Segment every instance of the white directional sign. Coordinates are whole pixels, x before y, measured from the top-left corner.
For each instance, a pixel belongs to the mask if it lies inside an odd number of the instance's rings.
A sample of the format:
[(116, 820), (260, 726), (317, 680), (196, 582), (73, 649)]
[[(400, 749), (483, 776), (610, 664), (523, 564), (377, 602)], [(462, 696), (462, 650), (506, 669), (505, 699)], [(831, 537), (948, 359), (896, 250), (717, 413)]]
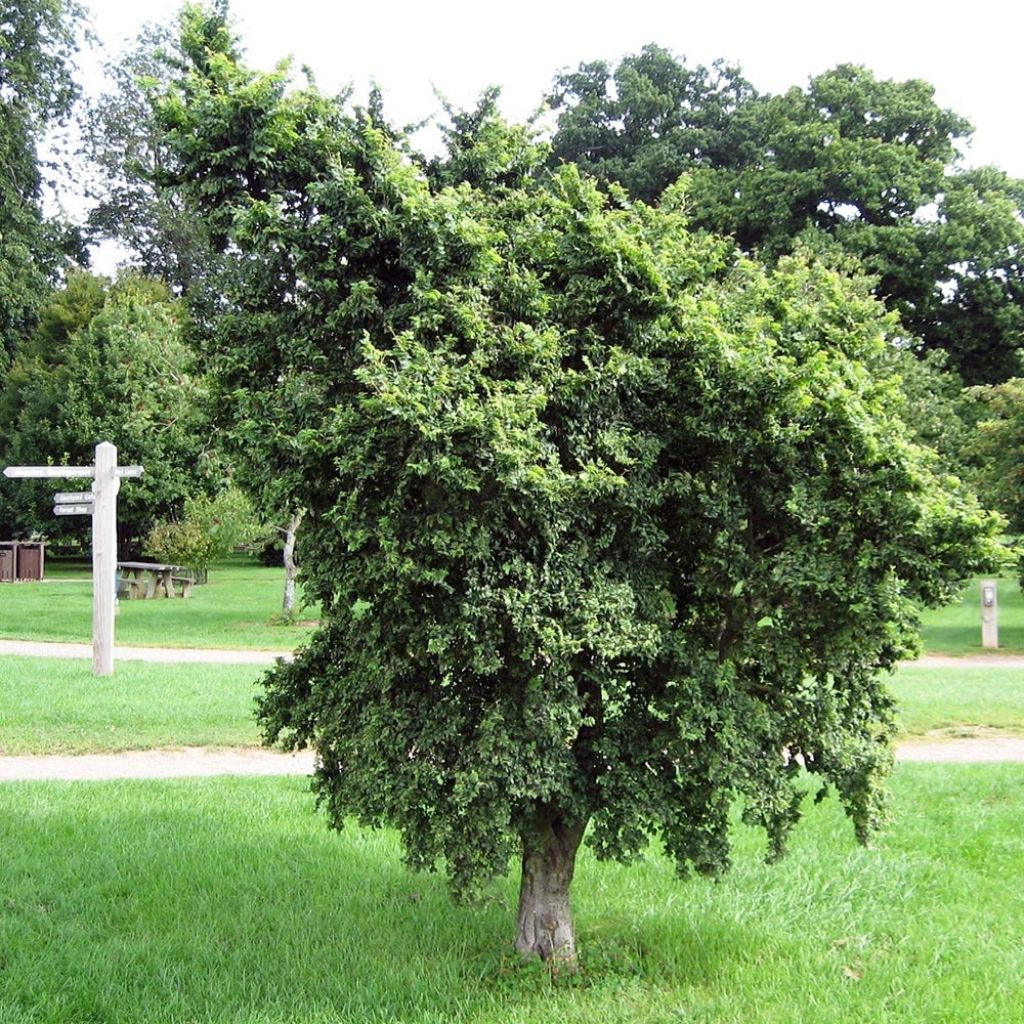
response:
[(91, 503), (69, 504), (61, 504), (53, 506), (53, 513), (58, 516), (85, 515), (92, 515), (94, 511), (94, 505)]
[(142, 476), (142, 466), (117, 466), (117, 448), (107, 441), (96, 446), (94, 466), (84, 467), (54, 466), (7, 466), (3, 474), (9, 478), (93, 478), (92, 491), (58, 493), (55, 497), (54, 513), (59, 516), (92, 515), (93, 593), (93, 673), (99, 677), (113, 674), (114, 611), (115, 607), (117, 554), (116, 501), (122, 478)]
[(95, 476), (95, 467), (42, 466), (38, 467), (26, 466), (9, 466), (4, 469), (4, 475), (9, 478), (91, 478)]

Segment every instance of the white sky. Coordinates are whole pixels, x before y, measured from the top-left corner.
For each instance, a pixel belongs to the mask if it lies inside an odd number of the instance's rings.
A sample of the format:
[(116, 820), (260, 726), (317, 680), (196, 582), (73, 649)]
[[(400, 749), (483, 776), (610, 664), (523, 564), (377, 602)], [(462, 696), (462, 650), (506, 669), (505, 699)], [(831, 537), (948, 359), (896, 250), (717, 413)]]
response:
[[(343, 0), (233, 0), (232, 12), (252, 63), (268, 68), (286, 54), (313, 68), (321, 87), (330, 91), (351, 81), (362, 98), (372, 76), (381, 84), (393, 120), (419, 119), (437, 110), (433, 86), (460, 105), (469, 105), (487, 84), (502, 85), (506, 114), (524, 118), (539, 101), (557, 70), (601, 57), (612, 62), (652, 40), (697, 64), (721, 57), (738, 64), (759, 91), (781, 91), (841, 62), (863, 63), (883, 78), (923, 78), (935, 85), (938, 102), (969, 118), (976, 127), (970, 163), (995, 163), (1013, 175), (1024, 177), (1024, 134), (1021, 130), (1021, 45), (1024, 38), (1024, 4), (1017, 0), (981, 0), (972, 4), (911, 0), (781, 0), (704, 0), (700, 2), (635, 0), (607, 3), (602, 0), (523, 0), (492, 5), (484, 0), (434, 0), (348, 3)], [(162, 20), (178, 10), (178, 0), (86, 0), (101, 38), (115, 51), (134, 35), (144, 20)]]

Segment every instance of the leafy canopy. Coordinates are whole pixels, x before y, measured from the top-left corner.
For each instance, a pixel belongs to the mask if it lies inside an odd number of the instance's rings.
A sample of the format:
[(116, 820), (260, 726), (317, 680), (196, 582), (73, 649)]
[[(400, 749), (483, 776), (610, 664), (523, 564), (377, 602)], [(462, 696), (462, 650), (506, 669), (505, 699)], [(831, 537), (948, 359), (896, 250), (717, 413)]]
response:
[(79, 92), (73, 78), (73, 59), (77, 46), (76, 35), (82, 12), (78, 5), (68, 0), (20, 0), (5, 3), (0, 14), (0, 225), (0, 369), (6, 368), (19, 338), (32, 327), (40, 300), (51, 281), (70, 256), (82, 256), (79, 238), (65, 226), (43, 217), (42, 196), (52, 165), (41, 159), (37, 150), (47, 130), (65, 121)]

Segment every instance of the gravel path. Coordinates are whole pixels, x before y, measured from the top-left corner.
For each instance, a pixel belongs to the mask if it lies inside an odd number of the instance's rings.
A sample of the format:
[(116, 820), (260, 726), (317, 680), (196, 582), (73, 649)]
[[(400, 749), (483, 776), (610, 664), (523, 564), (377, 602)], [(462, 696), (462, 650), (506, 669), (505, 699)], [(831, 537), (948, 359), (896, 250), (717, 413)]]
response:
[[(231, 649), (196, 649), (116, 646), (114, 654), (115, 663), (122, 660), (173, 663), (274, 664), (278, 658), (289, 659), (293, 656), (287, 651), (274, 651)], [(93, 652), (91, 644), (82, 644), (16, 640), (0, 640), (0, 654), (91, 660)]]
[(980, 667), (997, 668), (1024, 668), (1024, 656), (1020, 655), (1000, 654), (972, 654), (963, 656), (943, 655), (925, 655), (914, 661), (903, 662), (900, 666), (906, 668), (965, 667), (976, 668)]
[[(291, 659), (291, 653), (283, 651), (228, 649), (202, 649), (117, 646), (115, 650), (115, 660), (129, 660), (171, 663), (203, 663), (272, 664), (279, 658)], [(925, 655), (913, 662), (904, 662), (903, 667), (913, 668), (954, 667), (1024, 668), (1024, 655), (992, 654), (972, 654), (960, 656), (940, 655)], [(92, 648), (90, 644), (0, 639), (0, 654), (80, 659), (92, 659)]]
[[(187, 748), (179, 750), (130, 751), (114, 754), (68, 756), (57, 755), (0, 757), (0, 782), (36, 780), (94, 780), (175, 778), (226, 775), (310, 775), (314, 769), (314, 755), (310, 750), (290, 755), (268, 750)], [(897, 760), (907, 762), (964, 763), (1024, 762), (1024, 738), (984, 738), (952, 740), (945, 742), (911, 742), (898, 745)]]

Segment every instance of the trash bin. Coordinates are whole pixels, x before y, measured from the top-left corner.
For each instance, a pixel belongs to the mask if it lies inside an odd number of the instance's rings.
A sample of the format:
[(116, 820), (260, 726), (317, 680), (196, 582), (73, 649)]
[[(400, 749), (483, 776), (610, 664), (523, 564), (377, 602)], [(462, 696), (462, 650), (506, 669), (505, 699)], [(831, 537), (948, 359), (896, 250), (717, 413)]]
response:
[(0, 582), (10, 582), (16, 580), (16, 545), (12, 542), (0, 542)]
[(38, 581), (43, 579), (44, 565), (44, 544), (40, 542), (28, 542), (10, 541), (0, 543), (0, 582), (23, 581)]
[(39, 542), (33, 543), (22, 542), (18, 545), (16, 551), (16, 578), (23, 581), (38, 581), (43, 579), (44, 563), (44, 544)]

